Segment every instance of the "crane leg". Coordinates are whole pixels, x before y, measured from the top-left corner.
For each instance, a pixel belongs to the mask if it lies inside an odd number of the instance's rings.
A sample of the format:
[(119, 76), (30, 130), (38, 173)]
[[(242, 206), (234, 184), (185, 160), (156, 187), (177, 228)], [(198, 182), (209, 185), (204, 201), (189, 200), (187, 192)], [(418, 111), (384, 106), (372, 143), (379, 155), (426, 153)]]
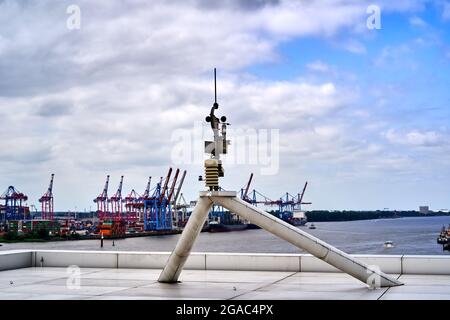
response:
[(158, 280), (160, 282), (177, 282), (183, 267), (191, 251), (195, 241), (201, 231), (213, 203), (209, 197), (199, 197), (196, 205), (180, 237), (174, 250), (170, 256), (168, 261)]

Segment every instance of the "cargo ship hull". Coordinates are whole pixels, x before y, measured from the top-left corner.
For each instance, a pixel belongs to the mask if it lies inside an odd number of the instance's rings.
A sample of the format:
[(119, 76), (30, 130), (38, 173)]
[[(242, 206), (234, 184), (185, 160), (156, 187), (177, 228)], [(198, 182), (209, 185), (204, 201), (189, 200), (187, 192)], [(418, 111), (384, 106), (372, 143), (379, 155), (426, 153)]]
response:
[(248, 226), (247, 224), (224, 224), (220, 223), (218, 224), (209, 224), (207, 228), (207, 231), (212, 233), (219, 232), (223, 232), (240, 231), (245, 230), (249, 227)]

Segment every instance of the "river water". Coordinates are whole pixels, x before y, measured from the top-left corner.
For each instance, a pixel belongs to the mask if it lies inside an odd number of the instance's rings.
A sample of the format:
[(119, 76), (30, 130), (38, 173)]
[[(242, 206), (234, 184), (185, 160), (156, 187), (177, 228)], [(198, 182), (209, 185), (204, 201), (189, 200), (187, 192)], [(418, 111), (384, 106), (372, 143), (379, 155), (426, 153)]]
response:
[[(348, 253), (357, 254), (409, 254), (446, 255), (450, 253), (442, 250), (442, 246), (436, 243), (436, 239), (443, 225), (449, 226), (450, 222), (450, 217), (415, 217), (411, 218), (384, 219), (342, 222), (320, 222), (314, 223), (317, 229), (309, 229), (307, 225), (299, 228)], [(261, 229), (219, 233), (201, 233), (192, 251), (201, 252), (232, 252), (255, 253), (299, 253), (303, 251), (294, 246)], [(104, 247), (100, 249), (100, 240), (63, 241), (40, 243), (3, 243), (0, 250), (25, 249), (41, 249), (127, 251), (172, 251), (180, 235), (176, 235), (140, 237), (114, 240), (114, 247), (112, 240), (104, 240)], [(394, 241), (394, 247), (387, 249), (383, 247), (384, 241)]]

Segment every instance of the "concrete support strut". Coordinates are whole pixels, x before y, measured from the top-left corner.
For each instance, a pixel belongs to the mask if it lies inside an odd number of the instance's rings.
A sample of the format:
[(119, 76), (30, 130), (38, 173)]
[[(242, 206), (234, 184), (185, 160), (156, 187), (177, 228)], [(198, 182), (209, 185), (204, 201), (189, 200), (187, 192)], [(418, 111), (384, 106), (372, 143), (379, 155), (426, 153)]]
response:
[(213, 202), (218, 204), (237, 214), (255, 224), (281, 238), (302, 249), (342, 271), (350, 275), (367, 284), (378, 279), (380, 287), (388, 287), (402, 285), (402, 283), (394, 278), (378, 270), (371, 269), (369, 266), (359, 261), (342, 251), (301, 230), (242, 200), (236, 197), (212, 197)]
[(302, 249), (342, 271), (371, 286), (388, 287), (402, 285), (403, 283), (377, 269), (370, 267), (354, 258), (342, 251), (295, 227), (248, 203), (235, 196), (236, 192), (219, 192), (201, 193), (200, 199), (192, 214), (184, 231), (167, 263), (159, 279), (160, 282), (176, 282), (195, 240), (201, 229), (212, 203), (214, 203), (222, 206), (277, 236)]
[(199, 197), (196, 205), (192, 212), (177, 244), (174, 250), (170, 256), (168, 262), (165, 267), (158, 280), (160, 282), (177, 282), (183, 267), (191, 251), (195, 241), (201, 231), (213, 203), (209, 197)]

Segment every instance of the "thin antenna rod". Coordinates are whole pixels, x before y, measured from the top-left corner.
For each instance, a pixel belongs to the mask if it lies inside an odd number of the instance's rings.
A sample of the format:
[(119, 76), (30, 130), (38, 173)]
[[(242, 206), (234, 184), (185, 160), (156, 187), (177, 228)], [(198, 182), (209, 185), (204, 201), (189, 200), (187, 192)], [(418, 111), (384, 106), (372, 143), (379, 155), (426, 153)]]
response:
[(215, 99), (215, 103), (217, 103), (217, 96), (216, 81), (216, 68), (214, 68), (214, 87)]

